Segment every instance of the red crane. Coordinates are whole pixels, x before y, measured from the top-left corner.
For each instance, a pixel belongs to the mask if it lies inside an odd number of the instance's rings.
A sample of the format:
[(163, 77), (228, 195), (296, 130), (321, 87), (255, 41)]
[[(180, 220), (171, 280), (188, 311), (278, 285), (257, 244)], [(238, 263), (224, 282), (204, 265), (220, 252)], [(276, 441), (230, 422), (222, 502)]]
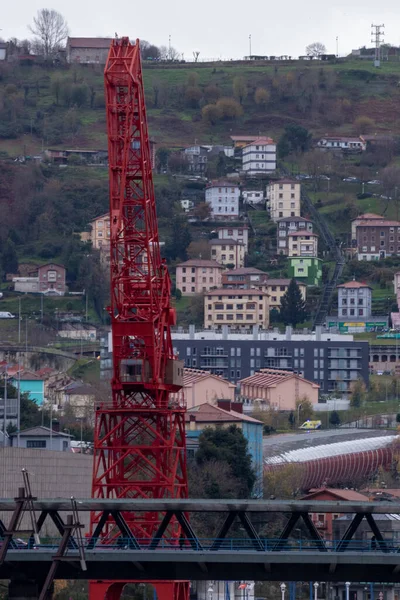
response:
[[(175, 322), (175, 312), (170, 305), (170, 280), (165, 262), (161, 259), (152, 175), (139, 42), (131, 44), (128, 38), (112, 40), (105, 71), (105, 85), (108, 137), (110, 212), (111, 317), (113, 362), (112, 395), (108, 402), (98, 402), (96, 408), (92, 495), (96, 498), (187, 498), (187, 486), (184, 405), (175, 399), (182, 386), (182, 363), (174, 358), (170, 328)], [(160, 524), (155, 514), (125, 513), (125, 520), (135, 536), (143, 539), (155, 534)], [(90, 600), (118, 599), (126, 582), (90, 582)], [(156, 584), (159, 600), (187, 599), (189, 588), (187, 582), (165, 582)], [(121, 533), (115, 531), (115, 522), (99, 523), (100, 515), (92, 514), (91, 532), (101, 531), (106, 543)], [(175, 523), (169, 535), (179, 537), (179, 529)]]

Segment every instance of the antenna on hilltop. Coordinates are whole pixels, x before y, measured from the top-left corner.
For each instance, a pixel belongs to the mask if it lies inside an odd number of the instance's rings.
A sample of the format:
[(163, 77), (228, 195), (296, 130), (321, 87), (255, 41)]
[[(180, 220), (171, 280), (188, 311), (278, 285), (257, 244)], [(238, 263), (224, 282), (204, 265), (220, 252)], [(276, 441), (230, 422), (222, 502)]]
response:
[(375, 56), (374, 67), (380, 67), (381, 55), (381, 51), (380, 47), (384, 37), (384, 33), (383, 29), (386, 28), (384, 24), (377, 25), (371, 24), (371, 42), (375, 42)]

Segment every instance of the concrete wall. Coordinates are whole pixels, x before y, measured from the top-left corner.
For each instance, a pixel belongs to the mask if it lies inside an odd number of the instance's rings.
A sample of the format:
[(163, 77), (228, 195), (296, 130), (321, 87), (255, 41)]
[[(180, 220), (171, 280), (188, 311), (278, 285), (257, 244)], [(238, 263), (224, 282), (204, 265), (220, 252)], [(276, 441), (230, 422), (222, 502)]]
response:
[[(40, 498), (69, 498), (73, 495), (78, 498), (91, 497), (91, 488), (93, 457), (88, 455), (51, 451), (8, 447), (10, 448), (0, 448), (0, 471), (2, 475), (0, 479), (0, 496), (4, 498), (13, 498), (17, 495), (19, 487), (23, 487), (22, 468), (26, 468), (29, 473), (32, 490), (32, 494)], [(43, 531), (44, 535), (58, 535), (51, 521), (46, 520)], [(7, 526), (11, 517), (11, 513), (0, 513), (0, 518)], [(81, 521), (87, 527), (89, 523), (89, 513), (80, 513)], [(22, 523), (22, 528), (30, 527), (29, 517), (24, 516)]]

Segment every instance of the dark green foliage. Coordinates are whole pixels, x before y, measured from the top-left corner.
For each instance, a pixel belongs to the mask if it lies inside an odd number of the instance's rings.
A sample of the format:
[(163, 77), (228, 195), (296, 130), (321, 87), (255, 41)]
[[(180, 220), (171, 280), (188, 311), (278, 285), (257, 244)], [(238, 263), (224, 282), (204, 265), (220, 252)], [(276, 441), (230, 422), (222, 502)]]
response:
[(307, 313), (305, 307), (305, 302), (302, 297), (300, 289), (295, 279), (292, 279), (285, 294), (283, 296), (281, 301), (280, 316), (281, 321), (286, 325), (291, 325), (294, 327), (307, 319)]
[(330, 424), (335, 427), (339, 426), (341, 423), (341, 421), (339, 413), (337, 411), (333, 411), (330, 413), (329, 422)]
[(290, 124), (285, 127), (285, 130), (278, 143), (277, 149), (279, 157), (284, 158), (292, 152), (305, 152), (310, 148), (312, 136), (307, 129), (299, 125), (294, 124)]
[(18, 259), (14, 243), (9, 237), (4, 245), (2, 251), (1, 260), (1, 264), (2, 270), (4, 274), (9, 273), (18, 273)]
[[(214, 429), (208, 428), (203, 431), (199, 439), (199, 447), (196, 457), (197, 464), (201, 466), (210, 461), (220, 461), (228, 463), (233, 477), (241, 481), (241, 497), (245, 498), (250, 496), (256, 477), (251, 464), (251, 457), (248, 451), (248, 443), (242, 432), (236, 426), (232, 425), (225, 429), (218, 427)], [(218, 486), (218, 482), (214, 482), (214, 486)], [(217, 489), (213, 491), (217, 494)]]
[(187, 260), (187, 249), (192, 239), (191, 234), (186, 217), (183, 215), (176, 214), (171, 216), (173, 217), (171, 236), (166, 245), (165, 252), (165, 256), (170, 260), (178, 259), (183, 260)]

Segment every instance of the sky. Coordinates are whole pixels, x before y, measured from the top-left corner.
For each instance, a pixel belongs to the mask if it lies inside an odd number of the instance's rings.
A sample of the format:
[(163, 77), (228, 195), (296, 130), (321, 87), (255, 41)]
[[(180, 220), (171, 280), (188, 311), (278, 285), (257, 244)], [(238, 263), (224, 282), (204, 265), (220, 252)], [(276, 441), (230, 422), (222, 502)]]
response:
[(20, 39), (32, 37), (28, 27), (37, 11), (42, 8), (52, 8), (59, 11), (67, 20), (71, 37), (102, 37), (127, 36), (133, 39), (139, 37), (157, 45), (168, 45), (170, 35), (172, 46), (184, 55), (184, 59), (192, 59), (194, 50), (200, 52), (199, 60), (210, 58), (237, 59), (249, 54), (249, 35), (251, 35), (251, 50), (254, 55), (285, 55), (296, 56), (305, 54), (305, 47), (316, 40), (325, 44), (328, 53), (336, 53), (336, 37), (338, 41), (339, 55), (349, 54), (352, 49), (371, 44), (371, 24), (385, 24), (385, 42), (400, 45), (400, 12), (397, 0), (388, 0), (382, 5), (374, 0), (289, 0), (273, 2), (254, 0), (248, 4), (237, 0), (201, 0), (193, 4), (185, 0), (158, 0), (114, 2), (107, 0), (51, 0), (45, 5), (42, 0), (21, 0), (14, 2), (3, 2), (0, 36), (3, 40), (14, 36)]

